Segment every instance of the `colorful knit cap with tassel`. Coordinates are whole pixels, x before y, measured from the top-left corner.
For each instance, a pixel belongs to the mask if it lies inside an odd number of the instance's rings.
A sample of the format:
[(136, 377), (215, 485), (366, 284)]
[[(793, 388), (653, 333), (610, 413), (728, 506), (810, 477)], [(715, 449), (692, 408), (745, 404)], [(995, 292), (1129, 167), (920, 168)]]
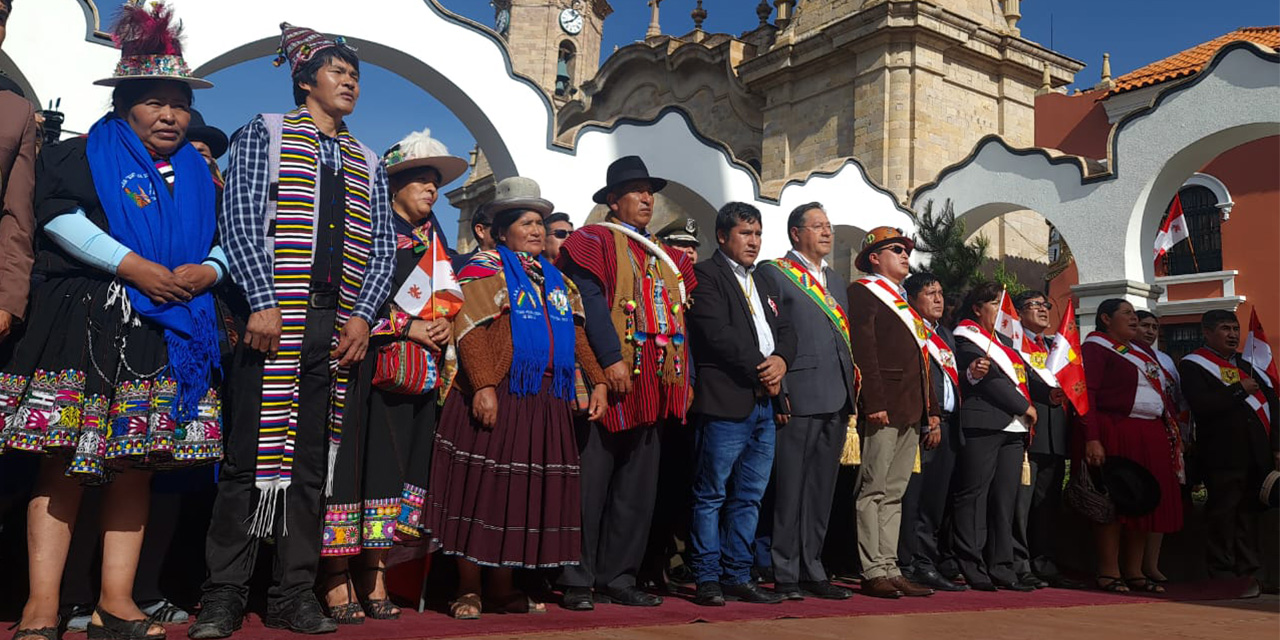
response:
[(309, 28), (295, 26), (283, 21), (280, 25), (282, 32), (280, 45), (277, 51), (278, 55), (272, 64), (279, 66), (286, 62), (290, 63), (291, 70), (295, 73), (320, 52), (326, 49), (341, 46), (352, 51), (356, 50), (346, 43), (346, 39), (340, 36), (331, 39)]
[(122, 7), (112, 30), (112, 38), (122, 55), (112, 76), (93, 83), (102, 86), (116, 86), (125, 81), (151, 79), (172, 80), (186, 83), (194, 89), (212, 88), (212, 82), (193, 76), (183, 57), (182, 46), (182, 23), (174, 19), (172, 8), (161, 1), (129, 0)]

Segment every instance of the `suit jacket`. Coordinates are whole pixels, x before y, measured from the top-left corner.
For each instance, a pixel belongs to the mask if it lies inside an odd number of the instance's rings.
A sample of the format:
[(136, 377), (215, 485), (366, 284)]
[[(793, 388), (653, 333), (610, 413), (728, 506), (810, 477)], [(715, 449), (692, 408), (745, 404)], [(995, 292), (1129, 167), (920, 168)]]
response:
[(917, 426), (925, 421), (928, 415), (940, 415), (932, 387), (928, 384), (929, 370), (914, 335), (891, 309), (862, 284), (854, 282), (848, 288), (850, 330), (854, 362), (858, 363), (863, 375), (859, 412), (861, 417), (887, 410), (891, 426)]
[[(1029, 448), (1030, 453), (1059, 455), (1064, 457), (1070, 455), (1070, 421), (1066, 409), (1061, 405), (1054, 405), (1050, 399), (1051, 387), (1037, 374), (1027, 364), (1028, 383), (1037, 415), (1036, 432)], [(1051, 351), (1053, 347), (1053, 338), (1045, 337), (1046, 347)]]
[[(1264, 428), (1255, 412), (1246, 403), (1246, 395), (1241, 384), (1224, 385), (1217, 377), (1197, 364), (1184, 360), (1178, 364), (1182, 387), (1182, 394), (1189, 404), (1196, 423), (1196, 442), (1199, 460), (1206, 470), (1246, 470), (1265, 473), (1274, 467), (1272, 453), (1280, 449), (1280, 412), (1275, 393), (1264, 383), (1258, 382), (1271, 407), (1272, 427), (1269, 441)], [(1237, 357), (1234, 362), (1240, 369), (1256, 380), (1257, 376), (1250, 364)]]
[[(955, 387), (953, 391), (955, 402), (952, 413), (949, 417), (949, 424), (943, 424), (943, 429), (950, 429), (950, 435), (944, 433), (944, 437), (954, 438), (954, 442), (959, 446), (963, 446), (965, 440), (962, 430), (961, 410), (963, 405), (960, 387)], [(930, 377), (934, 397), (937, 401), (940, 413), (946, 392), (944, 386), (952, 384), (948, 375), (934, 359), (929, 357)], [(935, 331), (952, 350), (956, 351), (956, 342), (953, 332), (940, 324), (935, 327)], [(965, 369), (958, 369), (959, 375), (963, 380)]]
[[(1016, 382), (1008, 377), (993, 361), (986, 375), (975, 384), (971, 384), (965, 373), (972, 362), (987, 355), (985, 350), (966, 339), (957, 339), (957, 359), (961, 382), (961, 391), (964, 401), (961, 412), (964, 429), (1004, 430), (1016, 416), (1026, 413), (1030, 404), (1018, 388)], [(1035, 376), (1033, 372), (1028, 372), (1028, 376)]]
[[(779, 310), (786, 318), (797, 336), (804, 335), (804, 340), (798, 340), (794, 361), (790, 362), (786, 378), (791, 414), (805, 416), (835, 413), (853, 408), (854, 364), (845, 333), (836, 327), (816, 302), (777, 269), (773, 267), (762, 267), (755, 272), (757, 281), (767, 279), (779, 293)], [(844, 310), (849, 310), (846, 285), (834, 270), (828, 267), (824, 270), (829, 293)]]
[(3, 91), (0, 95), (0, 197), (4, 205), (0, 213), (0, 309), (9, 312), (19, 319), (24, 317), (30, 285), (30, 277), (34, 257), (33, 240), (35, 227), (34, 206), (36, 135), (35, 111), (31, 103), (13, 92)]
[[(718, 250), (711, 258), (695, 265), (694, 270), (699, 284), (694, 302), (686, 315), (690, 333), (689, 338), (697, 373), (692, 411), (707, 416), (732, 420), (743, 420), (752, 412), (760, 386), (756, 367), (766, 359), (761, 353), (753, 319), (744, 293), (727, 259)], [(789, 367), (795, 360), (797, 340), (786, 316), (779, 314), (779, 291), (771, 280), (761, 277), (757, 269), (754, 279), (756, 287), (754, 304), (761, 305), (775, 340), (774, 355), (781, 357)]]

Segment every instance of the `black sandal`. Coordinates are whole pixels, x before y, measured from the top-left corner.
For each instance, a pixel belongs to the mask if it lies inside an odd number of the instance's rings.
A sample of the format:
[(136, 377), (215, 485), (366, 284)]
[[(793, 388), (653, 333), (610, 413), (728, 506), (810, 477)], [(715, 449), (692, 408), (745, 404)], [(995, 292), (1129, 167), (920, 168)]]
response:
[(1125, 585), (1132, 591), (1161, 594), (1166, 592), (1164, 587), (1144, 576), (1145, 577), (1125, 578), (1124, 581)]
[[(30, 639), (51, 640), (60, 640), (63, 620), (60, 615), (57, 624), (52, 627), (47, 627), (31, 629), (18, 629), (13, 635), (11, 640), (26, 640)], [(16, 629), (21, 623), (21, 619), (9, 627), (10, 630)]]
[(1123, 579), (1115, 576), (1100, 575), (1095, 577), (1095, 584), (1101, 590), (1113, 593), (1126, 593), (1130, 590)]
[(90, 640), (165, 640), (166, 634), (163, 628), (158, 634), (149, 633), (151, 626), (159, 624), (149, 617), (139, 620), (125, 620), (117, 617), (107, 612), (100, 607), (96, 607), (95, 611), (102, 624), (96, 624), (91, 621), (87, 627), (87, 635)]
[[(402, 613), (399, 607), (392, 602), (390, 598), (372, 599), (374, 598), (364, 598), (361, 602), (367, 617), (378, 620), (396, 620), (400, 618)], [(386, 574), (386, 567), (366, 567), (361, 571), (364, 573)]]
[(340, 625), (361, 625), (365, 620), (364, 612), (354, 593), (350, 578), (349, 568), (341, 571), (326, 573), (322, 579), (322, 584), (330, 585), (332, 577), (342, 577), (344, 585), (347, 591), (348, 602), (340, 605), (328, 605), (328, 593), (332, 588), (332, 586), (327, 587), (320, 600), (328, 611), (328, 615)]

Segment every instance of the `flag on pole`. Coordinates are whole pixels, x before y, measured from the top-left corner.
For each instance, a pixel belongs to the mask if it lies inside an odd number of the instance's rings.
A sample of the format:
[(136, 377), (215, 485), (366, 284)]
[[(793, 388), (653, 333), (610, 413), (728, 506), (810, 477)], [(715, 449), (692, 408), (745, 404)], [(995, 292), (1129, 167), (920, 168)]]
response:
[(999, 310), (995, 324), (995, 331), (1009, 339), (1013, 348), (1020, 351), (1024, 349), (1024, 333), (1020, 318), (1015, 308), (1011, 297), (1007, 294), (1007, 290), (1002, 291)]
[(1257, 315), (1256, 308), (1251, 311), (1249, 330), (1244, 347), (1243, 359), (1251, 364), (1255, 371), (1264, 374), (1255, 376), (1266, 383), (1274, 390), (1280, 389), (1280, 376), (1277, 372), (1277, 367), (1273, 358), (1273, 354)]
[(417, 317), (430, 319), (439, 318), (452, 318), (460, 309), (463, 302), (463, 294), (457, 281), (443, 243), (433, 238), (427, 245), (422, 257), (396, 294), (393, 300), (404, 312)]
[(1154, 248), (1155, 262), (1158, 266), (1160, 260), (1170, 249), (1183, 240), (1189, 238), (1189, 233), (1179, 196), (1175, 195), (1167, 217), (1156, 237)]
[(1048, 367), (1055, 375), (1066, 397), (1081, 416), (1089, 412), (1089, 404), (1081, 352), (1079, 331), (1075, 319), (1074, 304), (1069, 302), (1052, 349), (1048, 357)]

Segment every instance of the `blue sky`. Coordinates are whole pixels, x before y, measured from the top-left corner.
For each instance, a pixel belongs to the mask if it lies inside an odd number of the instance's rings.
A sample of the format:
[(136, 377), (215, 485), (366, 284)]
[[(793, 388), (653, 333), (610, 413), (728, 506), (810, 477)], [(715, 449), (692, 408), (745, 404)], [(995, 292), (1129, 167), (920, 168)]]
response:
[[(1025, 37), (1089, 65), (1077, 75), (1078, 86), (1086, 87), (1098, 82), (1103, 52), (1110, 52), (1114, 76), (1121, 74), (1241, 27), (1280, 24), (1280, 3), (1271, 0), (1030, 0), (1022, 3), (1023, 19), (1019, 25)], [(410, 131), (427, 128), (455, 154), (466, 158), (475, 141), (458, 119), (423, 90), (385, 69), (363, 66), (362, 95), (356, 114), (348, 120), (354, 133), (373, 148), (382, 151)], [(257, 113), (286, 110), (291, 101), (287, 72), (271, 65), (268, 57), (227, 68), (209, 77), (218, 86), (198, 93), (197, 105), (209, 123), (231, 132)], [(616, 12), (606, 20), (602, 61), (617, 46), (624, 46), (643, 38), (650, 18), (646, 0), (610, 0)], [(704, 0), (708, 16), (703, 26), (706, 31), (740, 33), (758, 25), (754, 0)], [(665, 0), (661, 6), (663, 32), (681, 34), (692, 30), (691, 13), (695, 0)], [(493, 23), (493, 9), (486, 0), (441, 0), (447, 9), (487, 25)], [(437, 210), (448, 237), (455, 237), (456, 211), (442, 198)], [(293, 22), (306, 25), (304, 15)]]

